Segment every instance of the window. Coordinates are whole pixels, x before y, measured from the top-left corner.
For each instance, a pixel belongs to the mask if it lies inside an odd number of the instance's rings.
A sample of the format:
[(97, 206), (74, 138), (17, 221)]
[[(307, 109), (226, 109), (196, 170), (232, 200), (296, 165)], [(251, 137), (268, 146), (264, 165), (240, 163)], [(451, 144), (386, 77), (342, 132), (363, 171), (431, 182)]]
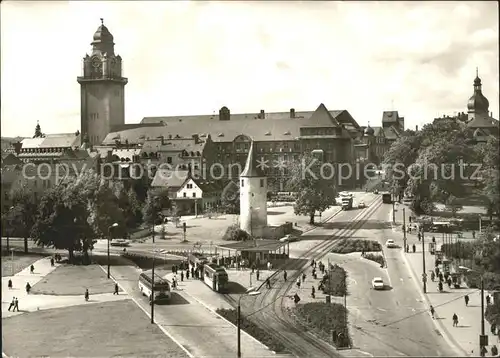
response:
[(172, 164), (172, 157), (168, 156), (170, 157), (167, 157), (167, 162), (168, 164)]
[(192, 194), (193, 199), (194, 198), (196, 197), (196, 193), (194, 191)]
[(187, 196), (186, 192), (183, 192), (183, 197), (187, 197)]
[(241, 183), (241, 187), (244, 187), (244, 181), (242, 178)]
[(264, 179), (260, 179), (260, 187), (263, 188), (264, 186)]
[(191, 188), (193, 187), (192, 184), (187, 184), (187, 188), (189, 189), (193, 189)]

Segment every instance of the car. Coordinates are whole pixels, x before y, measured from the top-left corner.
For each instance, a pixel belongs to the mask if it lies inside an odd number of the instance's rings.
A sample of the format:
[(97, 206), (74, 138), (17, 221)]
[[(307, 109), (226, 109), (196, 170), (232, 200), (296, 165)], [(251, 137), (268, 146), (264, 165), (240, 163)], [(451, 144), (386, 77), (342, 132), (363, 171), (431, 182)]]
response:
[(375, 290), (379, 290), (384, 289), (385, 285), (383, 279), (379, 277), (374, 277), (372, 281), (372, 288)]
[(110, 242), (111, 247), (112, 246), (127, 247), (129, 246), (129, 242), (123, 239), (118, 239)]
[(397, 246), (395, 242), (393, 241), (395, 240), (390, 239), (386, 241), (386, 247), (389, 248), (396, 248)]
[(299, 241), (300, 239), (299, 237), (294, 235), (288, 234), (279, 240), (282, 242), (292, 242)]
[(362, 209), (360, 208), (366, 208), (366, 206), (364, 202), (361, 202), (358, 204), (358, 208)]

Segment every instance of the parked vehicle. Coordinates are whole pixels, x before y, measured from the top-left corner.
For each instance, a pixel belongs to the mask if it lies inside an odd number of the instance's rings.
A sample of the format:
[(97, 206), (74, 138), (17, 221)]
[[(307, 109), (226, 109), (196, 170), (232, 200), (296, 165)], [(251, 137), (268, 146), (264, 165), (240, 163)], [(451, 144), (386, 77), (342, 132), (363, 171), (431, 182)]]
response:
[(153, 281), (152, 277), (151, 272), (144, 272), (140, 274), (138, 284), (140, 290), (143, 296), (151, 297), (153, 290), (154, 292), (154, 303), (167, 302), (171, 299), (171, 285), (169, 281), (165, 279), (160, 276), (155, 274), (154, 281), (154, 290), (153, 287)]
[(383, 194), (382, 195), (382, 199), (383, 203), (386, 203), (391, 204), (392, 202), (392, 198), (390, 193), (385, 193)]
[(279, 240), (282, 242), (292, 242), (299, 241), (300, 239), (300, 237), (294, 235), (288, 234)]
[(390, 239), (386, 241), (386, 247), (389, 248), (396, 248), (397, 246), (395, 242), (393, 241), (395, 240)]
[(123, 239), (118, 239), (110, 242), (110, 245), (113, 246), (124, 247), (128, 247), (130, 245), (129, 242)]
[(352, 196), (348, 197), (347, 195), (346, 197), (342, 197), (342, 210), (349, 210), (353, 208), (353, 200)]
[(384, 289), (385, 285), (385, 284), (382, 278), (378, 277), (375, 277), (372, 281), (372, 288), (375, 290), (380, 290)]
[(358, 205), (358, 208), (363, 209), (361, 208), (366, 208), (366, 204), (365, 203), (361, 201)]

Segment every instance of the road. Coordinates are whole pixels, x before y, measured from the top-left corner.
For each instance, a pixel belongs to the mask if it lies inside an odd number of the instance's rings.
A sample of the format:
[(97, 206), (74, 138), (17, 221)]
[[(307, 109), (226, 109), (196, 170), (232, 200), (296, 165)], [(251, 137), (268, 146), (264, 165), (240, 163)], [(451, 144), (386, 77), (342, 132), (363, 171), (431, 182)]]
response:
[[(422, 303), (417, 286), (411, 279), (411, 275), (402, 258), (402, 249), (387, 249), (383, 248), (389, 267), (384, 269), (374, 262), (359, 258), (359, 255), (343, 255), (329, 254), (326, 258), (338, 263), (348, 271), (350, 296), (346, 299), (350, 315), (349, 319), (355, 348), (375, 356), (457, 356), (456, 352), (450, 347), (436, 329), (426, 306)], [(307, 253), (311, 258), (318, 254), (318, 250), (310, 251), (311, 247), (317, 246), (328, 236), (341, 234), (348, 224), (359, 220), (360, 209), (339, 214), (331, 223), (306, 234), (302, 241), (290, 245), (291, 256), (301, 256)], [(389, 237), (402, 242), (402, 238), (393, 232), (387, 222), (392, 206), (383, 204), (369, 216), (360, 229), (349, 233), (353, 237), (377, 240), (383, 245)], [(292, 337), (296, 332), (273, 317), (273, 313), (279, 312), (275, 303), (274, 312), (269, 308), (256, 315), (259, 320), (276, 329), (280, 329), (284, 335)], [(258, 296), (254, 301), (254, 305), (245, 307), (244, 311), (249, 312), (269, 304), (271, 300), (286, 292), (281, 288), (276, 287), (274, 294)], [(326, 356), (324, 346), (318, 347), (297, 337), (297, 341), (302, 345), (302, 349), (294, 354), (302, 356), (307, 352), (315, 356)], [(381, 276), (391, 289), (380, 291), (371, 290), (371, 280), (376, 276)], [(331, 355), (339, 355), (334, 350)]]
[[(392, 238), (402, 247), (403, 243), (402, 235), (393, 232), (387, 222), (392, 205), (383, 204), (355, 235), (357, 237), (377, 240), (384, 246), (384, 252), (387, 262), (387, 269), (381, 269), (378, 264), (352, 255), (341, 255), (329, 254), (330, 260), (335, 261), (342, 265), (349, 274), (349, 289), (350, 293), (347, 304), (350, 311), (351, 332), (353, 336), (355, 346), (376, 356), (457, 356), (456, 352), (447, 343), (437, 330), (429, 313), (428, 307), (422, 302), (418, 287), (411, 277), (410, 268), (406, 266), (402, 257), (402, 249), (387, 249), (384, 245), (387, 239)], [(377, 276), (382, 277), (385, 283), (389, 285), (389, 289), (382, 291), (376, 291), (371, 288), (371, 280)]]

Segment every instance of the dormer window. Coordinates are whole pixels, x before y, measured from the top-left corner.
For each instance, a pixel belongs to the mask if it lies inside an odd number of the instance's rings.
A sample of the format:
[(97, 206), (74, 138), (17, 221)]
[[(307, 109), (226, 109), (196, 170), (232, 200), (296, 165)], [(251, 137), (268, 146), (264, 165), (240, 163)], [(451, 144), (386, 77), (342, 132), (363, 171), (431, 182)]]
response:
[(284, 135), (290, 135), (291, 134), (290, 131), (286, 131), (285, 133), (284, 131)]
[(224, 137), (224, 133), (220, 133), (219, 132), (218, 137)]
[(265, 133), (266, 136), (270, 136), (271, 135), (271, 131), (270, 133), (269, 131)]

